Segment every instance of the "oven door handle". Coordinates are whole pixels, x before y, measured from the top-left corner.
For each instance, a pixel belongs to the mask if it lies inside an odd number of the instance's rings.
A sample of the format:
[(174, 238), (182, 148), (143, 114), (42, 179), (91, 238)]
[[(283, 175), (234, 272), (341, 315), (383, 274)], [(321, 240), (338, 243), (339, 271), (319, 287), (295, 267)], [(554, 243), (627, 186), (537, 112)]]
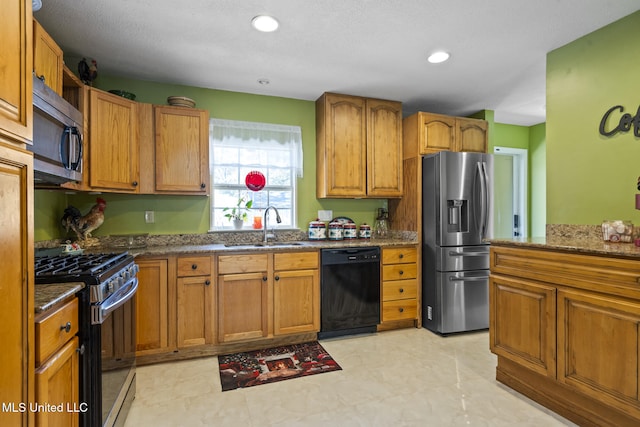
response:
[(137, 277), (133, 277), (128, 281), (115, 293), (105, 300), (102, 304), (93, 306), (92, 315), (92, 324), (102, 324), (108, 315), (117, 309), (133, 297), (137, 290), (138, 286), (138, 281)]

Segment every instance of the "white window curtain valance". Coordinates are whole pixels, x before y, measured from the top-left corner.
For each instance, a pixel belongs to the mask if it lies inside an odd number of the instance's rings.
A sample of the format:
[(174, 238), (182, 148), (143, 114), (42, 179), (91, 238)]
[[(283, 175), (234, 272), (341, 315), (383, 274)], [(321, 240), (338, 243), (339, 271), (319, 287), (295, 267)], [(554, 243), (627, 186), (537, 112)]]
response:
[(301, 129), (299, 126), (294, 126), (264, 123), (243, 121), (227, 120), (211, 118), (210, 121), (210, 136), (217, 144), (222, 145), (237, 146), (237, 141), (242, 140), (243, 147), (251, 149), (259, 149), (272, 144), (288, 149), (291, 154), (292, 163), (291, 166), (296, 172), (296, 176), (301, 178), (303, 175), (303, 155)]

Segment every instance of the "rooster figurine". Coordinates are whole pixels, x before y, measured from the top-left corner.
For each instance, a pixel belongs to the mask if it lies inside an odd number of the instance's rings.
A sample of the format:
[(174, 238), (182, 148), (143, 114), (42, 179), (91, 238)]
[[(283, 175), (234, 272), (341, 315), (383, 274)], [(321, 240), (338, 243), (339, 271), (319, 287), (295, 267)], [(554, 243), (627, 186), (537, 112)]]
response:
[(95, 59), (92, 59), (90, 66), (87, 62), (86, 58), (82, 58), (82, 59), (78, 64), (78, 70), (79, 76), (83, 83), (91, 85), (92, 81), (97, 77), (97, 63)]
[(104, 221), (104, 210), (106, 206), (106, 201), (98, 196), (96, 203), (86, 215), (82, 216), (80, 211), (76, 207), (69, 205), (65, 210), (62, 219), (62, 224), (66, 231), (73, 230), (77, 235), (79, 240), (87, 240), (88, 237), (92, 237), (90, 233), (102, 225)]

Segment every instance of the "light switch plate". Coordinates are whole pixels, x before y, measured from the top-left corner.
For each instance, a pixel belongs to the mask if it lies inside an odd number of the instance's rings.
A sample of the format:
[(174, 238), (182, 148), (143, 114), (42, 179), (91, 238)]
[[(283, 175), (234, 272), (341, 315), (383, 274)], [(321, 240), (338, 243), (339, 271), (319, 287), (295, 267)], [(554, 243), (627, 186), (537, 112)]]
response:
[(318, 219), (321, 221), (331, 221), (333, 218), (333, 211), (331, 210), (318, 210)]

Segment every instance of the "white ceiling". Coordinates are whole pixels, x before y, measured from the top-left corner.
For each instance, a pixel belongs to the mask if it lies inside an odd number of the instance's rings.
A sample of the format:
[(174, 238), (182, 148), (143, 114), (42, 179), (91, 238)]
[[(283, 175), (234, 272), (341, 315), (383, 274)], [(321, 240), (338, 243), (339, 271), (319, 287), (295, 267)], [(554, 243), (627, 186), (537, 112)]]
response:
[[(191, 0), (180, 2), (173, 0), (42, 0), (43, 7), (33, 15), (63, 48), (65, 56), (96, 58), (99, 72), (138, 79), (315, 101), (325, 91), (402, 101), (405, 116), (419, 110), (456, 115), (468, 115), (483, 109), (495, 110), (495, 122), (532, 126), (545, 121), (545, 65), (547, 53), (639, 9), (639, 0), (231, 0)], [(263, 13), (277, 17), (281, 26), (275, 33), (260, 33), (252, 29), (250, 22), (253, 17)], [(450, 61), (435, 65), (426, 62), (427, 55), (438, 48), (451, 52)], [(269, 79), (270, 85), (259, 85), (258, 79)]]

